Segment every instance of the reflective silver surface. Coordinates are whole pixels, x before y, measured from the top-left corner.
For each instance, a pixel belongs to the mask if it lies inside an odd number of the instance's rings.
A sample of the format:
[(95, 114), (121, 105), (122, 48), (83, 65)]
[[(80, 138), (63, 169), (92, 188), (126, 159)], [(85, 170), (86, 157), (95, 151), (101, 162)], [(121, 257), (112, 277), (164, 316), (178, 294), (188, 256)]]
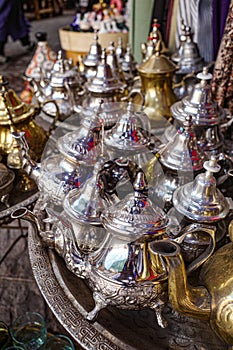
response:
[(179, 69), (176, 74), (184, 74), (201, 71), (204, 65), (204, 59), (200, 56), (199, 51), (197, 44), (193, 41), (193, 34), (191, 31), (191, 27), (187, 25), (184, 24), (184, 22), (181, 22), (181, 34), (179, 40), (179, 46), (177, 50), (177, 52), (173, 53), (171, 57), (172, 61), (179, 65)]
[(212, 173), (219, 172), (220, 167), (217, 163), (216, 159), (212, 159), (205, 162), (204, 165), (206, 172), (198, 175), (195, 177), (194, 181), (187, 184), (176, 189), (173, 195), (173, 204), (177, 211), (181, 213), (192, 220), (204, 222), (209, 222), (218, 221), (225, 218), (229, 212), (229, 204), (227, 200), (216, 186), (216, 180)]

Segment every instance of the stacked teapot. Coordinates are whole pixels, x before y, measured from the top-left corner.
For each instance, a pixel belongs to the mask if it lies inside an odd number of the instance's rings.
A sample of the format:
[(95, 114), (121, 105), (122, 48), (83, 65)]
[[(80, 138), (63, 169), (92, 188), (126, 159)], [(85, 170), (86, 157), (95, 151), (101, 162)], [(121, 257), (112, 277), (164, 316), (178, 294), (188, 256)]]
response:
[(192, 120), (198, 143), (205, 153), (209, 156), (213, 153), (217, 155), (223, 151), (223, 138), (221, 130), (221, 125), (225, 122), (226, 114), (225, 110), (218, 105), (213, 99), (212, 94), (211, 87), (209, 83), (212, 77), (205, 66), (202, 72), (197, 74), (197, 78), (199, 79), (199, 83), (195, 84), (191, 94), (185, 97), (180, 101), (174, 103), (171, 107), (171, 112), (174, 119), (174, 125), (170, 125), (165, 131), (165, 136), (167, 140), (170, 140), (177, 130), (183, 123), (187, 114), (192, 116)]
[(58, 51), (57, 58), (53, 66), (49, 79), (45, 79), (42, 76), (40, 80), (32, 79), (32, 83), (34, 90), (34, 98), (39, 104), (47, 102), (43, 109), (44, 114), (46, 120), (46, 114), (50, 119), (50, 120), (55, 118), (56, 114), (59, 113), (59, 120), (63, 121), (74, 113), (74, 106), (81, 104), (81, 99), (84, 93), (82, 87), (83, 79), (80, 74), (77, 67), (73, 66), (72, 62), (62, 57), (62, 51)]

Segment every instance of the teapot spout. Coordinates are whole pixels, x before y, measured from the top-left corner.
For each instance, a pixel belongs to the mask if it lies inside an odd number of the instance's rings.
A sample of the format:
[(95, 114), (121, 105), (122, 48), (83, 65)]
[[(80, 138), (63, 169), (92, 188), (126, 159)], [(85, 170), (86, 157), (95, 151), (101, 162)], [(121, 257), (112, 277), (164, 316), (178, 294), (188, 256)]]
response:
[(20, 147), (21, 151), (22, 168), (23, 168), (30, 177), (38, 183), (38, 178), (40, 177), (41, 173), (40, 163), (35, 162), (30, 156), (29, 151), (29, 147), (25, 137), (25, 133), (23, 132), (13, 132), (12, 135), (17, 141)]
[(44, 98), (45, 96), (43, 89), (48, 85), (44, 80), (42, 77), (40, 81), (35, 80), (37, 79), (32, 78), (31, 77), (30, 82), (33, 88), (34, 94), (37, 99)]
[(202, 287), (195, 287), (188, 283), (184, 262), (181, 254), (179, 245), (176, 243), (169, 240), (163, 240), (159, 241), (155, 241), (150, 243), (149, 249), (152, 254), (158, 254), (165, 258), (169, 268), (168, 279), (168, 289), (169, 299), (172, 306), (175, 310), (189, 317), (192, 317), (204, 320), (209, 320), (210, 316), (210, 296), (206, 288)]
[(22, 207), (13, 211), (11, 215), (12, 219), (23, 219), (27, 221), (31, 224), (33, 229), (32, 231), (34, 235), (35, 241), (38, 241), (39, 243), (39, 238), (41, 230), (42, 225), (36, 215), (25, 207)]

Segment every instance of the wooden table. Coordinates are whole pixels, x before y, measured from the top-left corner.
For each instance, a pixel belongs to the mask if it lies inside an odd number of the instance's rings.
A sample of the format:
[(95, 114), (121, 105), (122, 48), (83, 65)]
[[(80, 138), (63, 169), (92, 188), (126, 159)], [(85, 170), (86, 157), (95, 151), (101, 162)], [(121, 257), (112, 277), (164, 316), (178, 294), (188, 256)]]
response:
[(57, 14), (62, 14), (63, 7), (64, 3), (63, 0), (32, 0), (34, 1), (28, 0), (24, 0), (24, 7), (25, 13), (29, 15), (29, 16), (33, 15), (33, 17), (37, 20), (39, 20), (45, 15), (53, 16)]

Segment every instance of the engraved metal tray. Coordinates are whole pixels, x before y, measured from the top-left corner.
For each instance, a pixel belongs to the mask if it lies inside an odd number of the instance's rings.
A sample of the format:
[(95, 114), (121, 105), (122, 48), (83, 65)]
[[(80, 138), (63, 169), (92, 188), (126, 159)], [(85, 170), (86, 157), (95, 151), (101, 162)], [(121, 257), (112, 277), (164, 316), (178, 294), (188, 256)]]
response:
[(149, 309), (145, 309), (138, 311), (125, 310), (114, 307), (108, 307), (100, 311), (96, 321), (91, 323), (85, 319), (86, 312), (93, 309), (94, 305), (91, 291), (86, 281), (79, 278), (68, 270), (63, 260), (55, 251), (51, 250), (44, 246), (30, 224), (28, 239), (30, 261), (35, 279), (42, 294), (53, 313), (64, 328), (68, 331), (75, 341), (85, 349), (92, 350), (172, 350), (218, 350), (229, 349), (228, 345), (222, 342), (211, 330), (208, 323), (179, 315), (168, 306), (164, 309), (164, 316), (168, 322), (168, 327), (163, 329), (158, 326), (154, 312)]

